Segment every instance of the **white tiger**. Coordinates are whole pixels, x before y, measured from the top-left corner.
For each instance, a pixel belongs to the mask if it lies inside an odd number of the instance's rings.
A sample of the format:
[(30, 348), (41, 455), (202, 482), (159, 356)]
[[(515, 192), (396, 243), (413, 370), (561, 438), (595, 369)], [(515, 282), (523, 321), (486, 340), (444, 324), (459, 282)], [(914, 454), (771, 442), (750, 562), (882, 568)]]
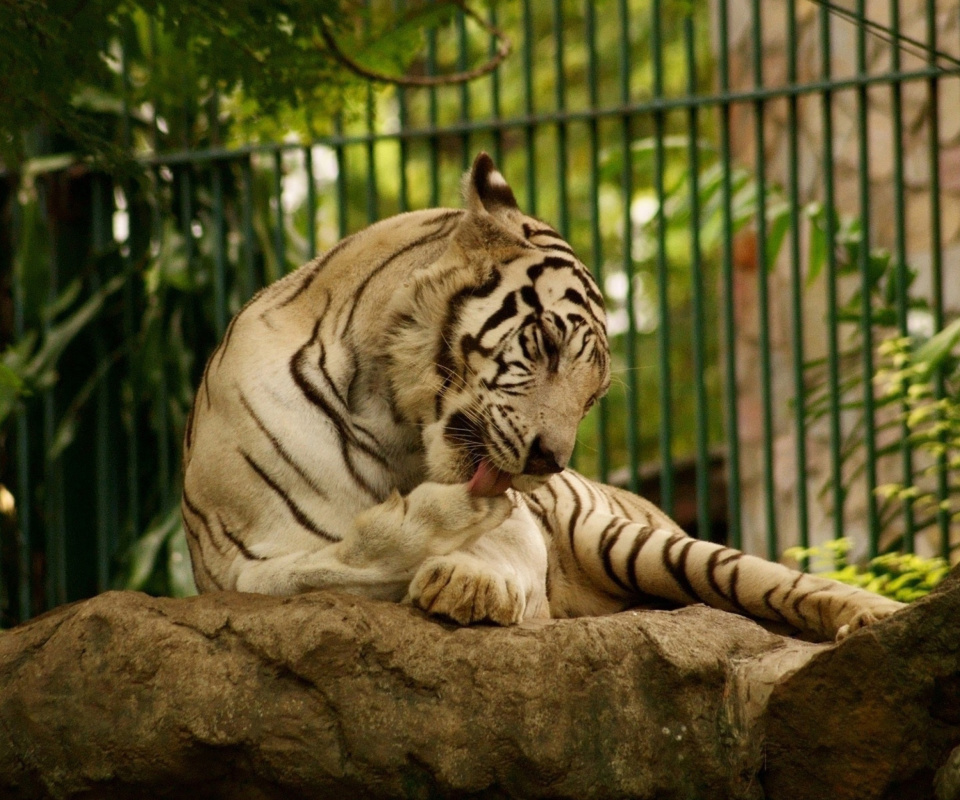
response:
[(182, 513), (198, 587), (287, 595), (326, 587), (409, 603), (462, 624), (484, 621), (507, 625), (526, 619), (610, 613), (653, 596), (683, 604), (699, 602), (765, 620), (784, 622), (815, 636), (831, 638), (893, 613), (902, 604), (687, 536), (649, 501), (566, 470), (580, 420), (609, 384), (609, 358), (601, 296), (588, 270), (552, 227), (519, 211), (512, 191), (487, 154), (480, 153), (464, 182), (466, 210), (434, 209), (391, 217), (341, 241), (329, 252), (260, 292), (232, 321), (205, 369), (185, 435)]

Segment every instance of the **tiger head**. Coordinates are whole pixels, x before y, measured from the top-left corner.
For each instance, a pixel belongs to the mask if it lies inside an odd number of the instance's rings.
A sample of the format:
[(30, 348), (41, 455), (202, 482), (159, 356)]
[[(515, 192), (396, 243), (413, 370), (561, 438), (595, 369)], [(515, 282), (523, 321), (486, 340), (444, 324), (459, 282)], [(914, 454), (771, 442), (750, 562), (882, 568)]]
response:
[[(511, 189), (486, 152), (479, 154), (464, 181), (466, 209), (445, 255), (405, 286), (406, 306), (389, 347), (407, 352), (392, 359), (395, 369), (391, 382), (398, 407), (421, 426), (429, 478), (444, 483), (468, 481), (476, 494), (497, 494), (509, 487), (530, 492), (564, 469), (573, 453), (578, 425), (591, 406), (609, 386), (609, 356), (602, 297), (590, 273), (554, 228), (520, 212)], [(415, 367), (417, 355), (431, 362)]]

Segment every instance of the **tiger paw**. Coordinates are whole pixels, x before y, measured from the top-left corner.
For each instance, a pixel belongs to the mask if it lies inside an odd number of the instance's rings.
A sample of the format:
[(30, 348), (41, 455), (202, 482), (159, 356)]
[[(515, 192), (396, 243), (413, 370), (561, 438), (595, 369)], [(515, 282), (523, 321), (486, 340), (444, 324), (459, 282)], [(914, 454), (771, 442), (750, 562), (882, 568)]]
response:
[(405, 524), (431, 534), (427, 544), (431, 551), (428, 555), (443, 555), (461, 547), (499, 526), (509, 517), (513, 509), (513, 503), (504, 495), (486, 497), (473, 495), (465, 484), (441, 484), (428, 482), (417, 486), (407, 497), (408, 503)]
[(410, 585), (407, 598), (415, 605), (430, 614), (449, 618), (462, 625), (480, 622), (489, 622), (505, 626), (516, 624), (523, 618), (526, 605), (525, 597), (519, 581), (509, 575), (498, 574), (486, 563), (466, 553), (456, 553), (425, 560)]
[(878, 597), (878, 602), (872, 604), (868, 607), (859, 609), (852, 614), (848, 615), (848, 619), (842, 619), (837, 628), (836, 641), (841, 641), (856, 631), (873, 624), (894, 614), (906, 606), (896, 601)]

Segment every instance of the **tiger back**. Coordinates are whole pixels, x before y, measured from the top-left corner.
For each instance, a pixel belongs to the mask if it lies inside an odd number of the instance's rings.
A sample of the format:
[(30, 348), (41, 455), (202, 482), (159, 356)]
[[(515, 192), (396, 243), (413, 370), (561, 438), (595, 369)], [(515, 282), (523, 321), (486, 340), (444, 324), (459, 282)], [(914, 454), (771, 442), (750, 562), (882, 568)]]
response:
[(327, 253), (260, 292), (236, 315), (207, 365), (185, 433), (182, 513), (199, 590), (234, 589), (284, 595), (328, 587), (417, 604), (426, 611), (467, 624), (481, 620), (510, 625), (523, 619), (613, 612), (651, 595), (680, 603), (702, 602), (757, 618), (780, 621), (822, 637), (837, 636), (894, 612), (899, 604), (723, 547), (689, 538), (662, 512), (634, 495), (590, 481), (567, 468), (581, 419), (610, 383), (610, 364), (601, 294), (585, 266), (552, 227), (519, 211), (513, 192), (486, 154), (479, 154), (464, 182), (465, 210), (437, 209), (393, 216), (343, 240)]

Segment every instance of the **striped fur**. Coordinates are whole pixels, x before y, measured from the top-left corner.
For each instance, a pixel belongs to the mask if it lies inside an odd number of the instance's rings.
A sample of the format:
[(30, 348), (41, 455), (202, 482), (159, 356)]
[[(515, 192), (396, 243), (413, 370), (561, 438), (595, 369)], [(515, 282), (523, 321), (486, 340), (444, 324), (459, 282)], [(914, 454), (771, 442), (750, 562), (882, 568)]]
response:
[(512, 190), (484, 153), (464, 180), (466, 210), (440, 209), (394, 216), (344, 240), (323, 256), (262, 291), (233, 320), (206, 368), (185, 433), (183, 513), (197, 585), (202, 592), (226, 588), (285, 595), (328, 586), (413, 604), (465, 624), (483, 619), (506, 625), (527, 618), (609, 613), (654, 596), (678, 603), (697, 602), (792, 626), (821, 637), (833, 637), (896, 611), (900, 604), (686, 536), (663, 513), (636, 495), (594, 483), (566, 468), (581, 418), (609, 384), (609, 359), (601, 296), (589, 272), (554, 228), (519, 211)]

